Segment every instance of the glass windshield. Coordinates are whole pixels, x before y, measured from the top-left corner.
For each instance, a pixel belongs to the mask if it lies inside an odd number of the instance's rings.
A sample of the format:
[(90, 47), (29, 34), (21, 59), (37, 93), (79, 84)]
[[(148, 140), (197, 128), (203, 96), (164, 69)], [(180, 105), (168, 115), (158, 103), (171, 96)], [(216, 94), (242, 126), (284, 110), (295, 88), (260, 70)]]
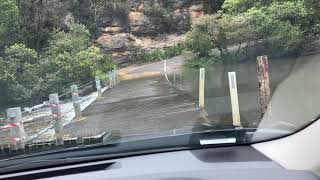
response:
[[(191, 135), (212, 132), (219, 132), (219, 136), (214, 136), (209, 139), (199, 139), (200, 145), (228, 143), (229, 144), (251, 143), (273, 139), (294, 133), (317, 119), (320, 112), (318, 107), (320, 83), (320, 5), (316, 0), (167, 0), (0, 0), (0, 7), (0, 157), (15, 156), (14, 151), (23, 154), (49, 152), (57, 147), (64, 149), (77, 146), (82, 147), (116, 143), (126, 143), (138, 140), (164, 137), (168, 138), (181, 135)], [(231, 133), (243, 130), (245, 134)], [(153, 148), (162, 147), (162, 143)], [(139, 149), (140, 143), (134, 145)]]

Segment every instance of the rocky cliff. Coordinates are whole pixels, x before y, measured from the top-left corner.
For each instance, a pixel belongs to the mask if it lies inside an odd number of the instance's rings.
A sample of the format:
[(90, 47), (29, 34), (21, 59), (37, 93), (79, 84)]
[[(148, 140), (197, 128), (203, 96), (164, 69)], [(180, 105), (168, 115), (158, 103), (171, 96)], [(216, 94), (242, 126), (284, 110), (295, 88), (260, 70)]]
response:
[[(101, 31), (101, 35), (97, 38), (96, 43), (105, 53), (111, 56), (114, 61), (120, 64), (140, 60), (144, 52), (158, 48), (163, 49), (180, 43), (183, 39), (185, 33), (189, 30), (194, 19), (207, 13), (217, 11), (219, 3), (212, 4), (213, 0), (194, 1), (190, 0), (170, 0), (166, 1), (154, 0), (137, 1), (132, 0), (125, 3), (128, 3), (128, 10), (125, 15), (120, 18), (116, 16), (114, 16), (113, 20), (106, 24), (105, 27), (100, 27)], [(208, 10), (209, 4), (212, 7)]]

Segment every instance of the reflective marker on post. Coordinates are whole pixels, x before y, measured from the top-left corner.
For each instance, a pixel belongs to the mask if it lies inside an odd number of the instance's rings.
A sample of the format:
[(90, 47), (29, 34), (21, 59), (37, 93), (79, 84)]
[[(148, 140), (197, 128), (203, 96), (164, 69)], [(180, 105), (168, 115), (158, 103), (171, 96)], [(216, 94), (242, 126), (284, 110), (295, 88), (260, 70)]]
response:
[(10, 138), (11, 142), (17, 145), (17, 149), (24, 149), (25, 145), (24, 141), (26, 137), (26, 133), (25, 133), (22, 121), (22, 115), (20, 106), (15, 108), (11, 108), (6, 110), (7, 118), (7, 122), (9, 127), (11, 127), (10, 130)]
[(167, 73), (167, 60), (164, 60), (164, 73)]
[(102, 97), (102, 92), (101, 88), (100, 77), (99, 76), (95, 76), (96, 85), (98, 96), (98, 97)]
[(52, 115), (53, 119), (55, 122), (54, 128), (55, 132), (55, 136), (57, 143), (57, 145), (63, 145), (63, 135), (64, 137), (63, 128), (63, 124), (61, 118), (61, 112), (60, 108), (59, 97), (57, 93), (53, 94), (50, 94), (49, 96), (49, 100), (51, 108)]
[(71, 91), (72, 98), (75, 114), (75, 119), (77, 120), (81, 120), (82, 116), (81, 114), (80, 101), (77, 85), (73, 85), (69, 88), (71, 89), (70, 93)]
[(203, 109), (205, 106), (204, 98), (205, 94), (205, 68), (200, 68), (199, 79), (199, 105), (200, 109)]
[(234, 126), (239, 127), (241, 126), (240, 114), (239, 105), (238, 97), (237, 86), (236, 73), (234, 72), (229, 72), (228, 75), (229, 81), (229, 85), (231, 101), (232, 110), (233, 124)]

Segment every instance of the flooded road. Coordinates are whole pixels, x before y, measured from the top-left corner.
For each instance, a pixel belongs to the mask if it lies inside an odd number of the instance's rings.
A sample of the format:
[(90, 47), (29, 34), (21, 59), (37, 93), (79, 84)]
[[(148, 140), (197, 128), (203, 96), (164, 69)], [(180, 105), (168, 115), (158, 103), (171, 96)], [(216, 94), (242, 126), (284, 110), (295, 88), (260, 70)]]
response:
[(159, 77), (155, 78), (151, 78), (135, 80), (120, 83), (120, 84), (104, 93), (102, 98), (92, 104), (83, 112), (83, 116), (87, 118), (83, 121), (69, 124), (65, 127), (65, 134), (69, 134), (71, 137), (84, 136), (89, 136), (107, 131), (118, 132), (124, 141), (136, 137), (151, 136), (155, 136), (174, 133), (186, 133), (191, 132), (195, 123), (201, 121), (196, 100), (191, 97), (187, 94), (181, 92), (177, 92), (173, 87), (169, 86), (163, 78)]
[[(64, 138), (95, 136), (104, 132), (113, 132), (117, 134), (125, 141), (140, 138), (164, 136), (168, 135), (188, 133), (203, 130), (198, 126), (205, 121), (201, 116), (198, 103), (199, 69), (184, 68), (185, 59), (180, 56), (166, 61), (166, 75), (164, 71), (164, 61), (157, 62), (137, 67), (130, 67), (119, 70), (120, 83), (104, 92), (103, 97), (89, 103), (83, 111), (84, 120), (75, 122), (70, 119), (64, 128)], [(260, 110), (259, 97), (259, 90), (256, 73), (256, 62), (246, 62), (235, 65), (219, 65), (206, 69), (205, 90), (205, 108), (208, 120), (212, 123), (212, 129), (221, 129), (220, 125), (232, 126), (232, 116), (227, 74), (233, 71), (237, 73), (237, 81), (241, 122), (244, 128), (258, 127), (262, 117)], [(317, 84), (317, 73), (319, 65), (319, 55), (293, 59), (274, 59), (269, 61), (271, 88), (272, 94), (276, 94), (278, 100), (273, 100), (276, 104), (271, 107), (276, 108), (273, 112), (274, 122), (283, 122), (284, 116), (281, 110), (291, 106), (287, 102), (292, 102), (296, 99), (300, 101), (296, 103), (297, 107), (293, 106), (294, 111), (299, 112), (299, 105), (305, 98), (295, 98), (304, 91), (298, 82), (291, 83), (290, 79), (299, 79), (300, 84), (304, 81), (312, 80), (312, 83)], [(52, 125), (50, 118), (40, 120), (34, 119), (25, 124), (25, 130), (30, 136), (42, 129)], [(318, 113), (314, 108), (316, 102), (311, 100), (302, 102), (308, 109), (302, 111), (311, 112), (306, 115), (310, 119)], [(310, 83), (304, 82), (306, 89), (314, 98), (319, 96)], [(302, 115), (293, 116), (287, 116), (294, 120), (290, 123), (285, 124), (286, 128), (304, 122), (296, 118)], [(54, 138), (54, 133), (52, 129), (48, 135), (41, 136), (41, 141)], [(279, 96), (279, 91), (285, 87), (286, 91), (284, 95)], [(273, 122), (263, 117), (263, 123)], [(290, 86), (282, 85), (289, 80)]]
[[(65, 127), (66, 133), (69, 137), (86, 136), (101, 133), (107, 131), (118, 132), (124, 141), (136, 138), (159, 136), (180, 133), (188, 133), (193, 132), (196, 126), (204, 120), (200, 116), (198, 104), (198, 80), (199, 69), (185, 70), (182, 66), (184, 62), (181, 58), (176, 58), (167, 62), (168, 82), (163, 73), (163, 61), (150, 64), (142, 67), (134, 68), (128, 71), (128, 74), (140, 74), (134, 76), (133, 80), (129, 80), (123, 81), (115, 87), (105, 92), (102, 99), (95, 102), (84, 111), (85, 121), (70, 124)], [(215, 125), (222, 125), (220, 124), (232, 125), (231, 106), (227, 75), (228, 72), (233, 71), (237, 73), (238, 90), (241, 119), (242, 126), (247, 128), (254, 127), (258, 127), (262, 117), (260, 109), (259, 98), (259, 90), (256, 73), (256, 65), (253, 61), (232, 66), (217, 66), (211, 69), (206, 67), (205, 108), (208, 114), (208, 119)], [(318, 66), (317, 62), (318, 56), (306, 56), (308, 57), (293, 59), (280, 59), (270, 60), (270, 69), (271, 91), (277, 92), (282, 83), (287, 81), (297, 71), (306, 67), (308, 63)], [(296, 94), (288, 92), (282, 97), (288, 97), (295, 98)], [(279, 108), (279, 104), (285, 103), (278, 102), (274, 107)], [(298, 118), (291, 125), (295, 123), (299, 125)], [(147, 72), (155, 72), (152, 76)], [(213, 125), (212, 129), (219, 128)], [(143, 79), (143, 74), (148, 77)], [(277, 118), (275, 113), (273, 118)], [(277, 119), (279, 122), (284, 120)], [(309, 104), (313, 102), (304, 102)], [(305, 71), (310, 72), (307, 68)], [(310, 80), (306, 77), (306, 81)]]

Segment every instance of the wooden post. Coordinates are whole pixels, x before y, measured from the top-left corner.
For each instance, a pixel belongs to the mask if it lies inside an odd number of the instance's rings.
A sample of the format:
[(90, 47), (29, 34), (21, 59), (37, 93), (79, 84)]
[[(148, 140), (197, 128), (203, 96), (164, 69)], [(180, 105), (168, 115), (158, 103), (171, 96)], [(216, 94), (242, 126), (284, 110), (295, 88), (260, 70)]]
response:
[(25, 143), (26, 133), (25, 133), (22, 121), (22, 115), (20, 106), (15, 108), (11, 108), (6, 110), (7, 117), (7, 121), (8, 125), (10, 128), (10, 141), (16, 144), (18, 150), (19, 149), (24, 149), (25, 145)]
[(64, 144), (63, 139), (64, 134), (63, 131), (63, 125), (61, 117), (61, 112), (60, 108), (59, 97), (57, 93), (53, 94), (51, 94), (49, 95), (49, 99), (52, 115), (53, 119), (55, 122), (54, 128), (55, 132), (55, 136), (57, 144), (58, 145), (62, 145)]
[(199, 79), (199, 105), (200, 109), (203, 109), (205, 106), (205, 99), (204, 101), (205, 97), (204, 99), (205, 93), (205, 68), (200, 68)]
[(101, 88), (100, 77), (99, 76), (95, 76), (96, 85), (98, 96), (98, 97), (102, 97), (102, 92)]
[(268, 57), (266, 56), (260, 56), (258, 57), (257, 58), (257, 72), (259, 87), (259, 94), (262, 117), (271, 107), (270, 100), (271, 100), (270, 93), (270, 87), (269, 72)]
[(234, 72), (230, 72), (228, 73), (229, 83), (230, 94), (232, 110), (233, 124), (234, 126), (239, 127), (241, 126), (240, 114), (239, 105), (238, 94), (237, 90), (237, 86), (236, 73)]
[(75, 119), (76, 121), (80, 121), (82, 118), (81, 110), (80, 103), (81, 105), (80, 101), (79, 94), (78, 90), (77, 85), (73, 85), (70, 87), (71, 91), (70, 90), (72, 97), (73, 105), (75, 113)]

